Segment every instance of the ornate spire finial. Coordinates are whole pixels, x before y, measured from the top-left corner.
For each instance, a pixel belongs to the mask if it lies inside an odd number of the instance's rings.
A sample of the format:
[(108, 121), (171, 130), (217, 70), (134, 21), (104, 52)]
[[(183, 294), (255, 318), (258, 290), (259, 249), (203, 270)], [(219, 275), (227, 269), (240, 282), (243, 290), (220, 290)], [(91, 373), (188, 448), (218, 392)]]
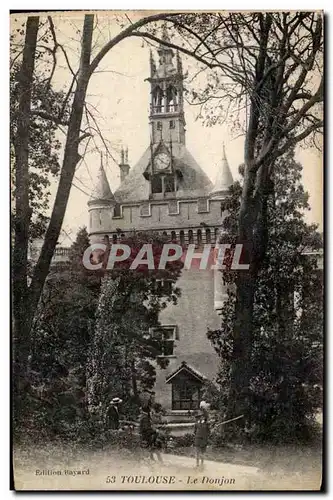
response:
[(124, 149), (122, 145), (121, 150), (121, 164), (124, 164)]
[(225, 144), (224, 140), (222, 144), (223, 148), (223, 154), (222, 159), (225, 160), (226, 160)]
[(182, 74), (182, 62), (178, 49), (177, 51), (176, 57), (177, 59), (177, 70), (179, 74)]
[(156, 67), (152, 51), (150, 48), (150, 63), (151, 77), (156, 70)]
[(127, 165), (128, 161), (128, 146), (126, 146), (125, 155), (125, 162)]

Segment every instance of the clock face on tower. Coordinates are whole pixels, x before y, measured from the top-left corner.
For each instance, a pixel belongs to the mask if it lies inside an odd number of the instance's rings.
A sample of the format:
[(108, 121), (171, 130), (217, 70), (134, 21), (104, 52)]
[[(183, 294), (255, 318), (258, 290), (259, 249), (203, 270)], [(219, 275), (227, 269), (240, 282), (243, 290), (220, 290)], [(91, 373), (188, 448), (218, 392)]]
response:
[(155, 169), (158, 171), (162, 171), (168, 168), (170, 164), (170, 158), (168, 154), (166, 153), (160, 153), (155, 157), (154, 162)]

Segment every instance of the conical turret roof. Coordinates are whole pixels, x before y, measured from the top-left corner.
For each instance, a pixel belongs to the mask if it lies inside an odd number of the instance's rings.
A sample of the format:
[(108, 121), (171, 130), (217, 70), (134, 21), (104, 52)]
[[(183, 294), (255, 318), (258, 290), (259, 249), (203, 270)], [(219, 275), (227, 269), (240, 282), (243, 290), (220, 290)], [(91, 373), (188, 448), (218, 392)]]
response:
[(88, 204), (99, 201), (106, 202), (115, 202), (115, 200), (109, 185), (103, 165), (102, 156), (101, 157), (101, 162), (97, 177), (96, 184)]
[(225, 147), (223, 143), (223, 151), (222, 160), (218, 167), (218, 170), (214, 186), (211, 192), (212, 195), (218, 195), (226, 192), (233, 183), (233, 178), (228, 162), (225, 151)]

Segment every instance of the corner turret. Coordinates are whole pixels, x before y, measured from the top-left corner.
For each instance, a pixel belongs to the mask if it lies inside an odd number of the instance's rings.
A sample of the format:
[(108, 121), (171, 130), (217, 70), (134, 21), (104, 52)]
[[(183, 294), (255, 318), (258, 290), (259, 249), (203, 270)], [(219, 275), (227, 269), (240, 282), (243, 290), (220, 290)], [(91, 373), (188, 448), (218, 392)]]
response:
[(226, 155), (225, 147), (223, 143), (223, 151), (222, 160), (219, 165), (214, 186), (211, 192), (211, 197), (218, 198), (224, 195), (228, 192), (229, 187), (234, 183), (233, 178), (228, 162)]
[[(103, 165), (103, 158), (101, 153), (101, 162), (95, 186), (90, 199), (88, 202), (89, 212), (89, 235), (92, 236), (92, 240), (99, 241), (104, 235), (104, 233), (108, 233), (110, 228), (110, 223), (116, 203), (114, 196), (110, 188)], [(101, 234), (101, 238), (97, 236)]]

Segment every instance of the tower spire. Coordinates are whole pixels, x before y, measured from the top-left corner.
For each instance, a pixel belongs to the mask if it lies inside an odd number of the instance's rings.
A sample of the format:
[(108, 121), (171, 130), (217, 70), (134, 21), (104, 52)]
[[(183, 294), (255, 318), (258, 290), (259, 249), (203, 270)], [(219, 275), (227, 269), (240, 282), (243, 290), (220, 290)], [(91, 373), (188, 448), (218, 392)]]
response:
[(157, 49), (159, 60), (157, 65), (153, 67), (153, 57), (150, 51), (150, 77), (148, 80), (151, 86), (150, 121), (152, 141), (154, 145), (163, 142), (168, 144), (171, 135), (173, 144), (180, 143), (185, 145), (185, 123), (183, 93), (183, 75), (181, 59), (178, 52), (174, 62), (173, 61), (175, 54), (171, 47), (164, 45), (164, 43), (170, 43), (169, 35), (166, 22), (161, 27), (160, 43)]

